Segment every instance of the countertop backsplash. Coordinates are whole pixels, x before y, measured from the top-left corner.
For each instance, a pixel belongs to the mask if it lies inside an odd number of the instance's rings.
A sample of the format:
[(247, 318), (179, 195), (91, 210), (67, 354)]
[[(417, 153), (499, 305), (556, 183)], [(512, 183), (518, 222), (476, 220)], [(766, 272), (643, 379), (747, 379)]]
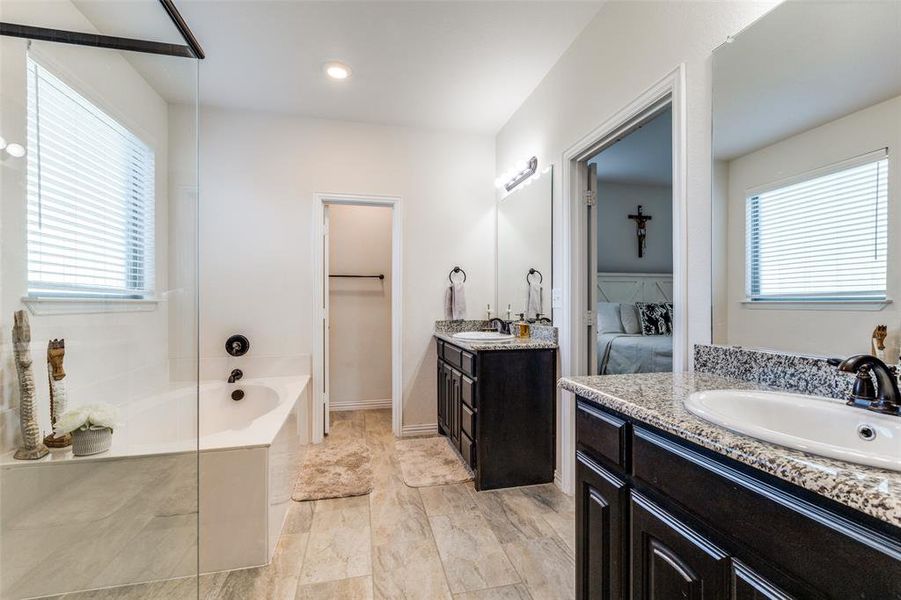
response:
[(738, 346), (729, 346), (698, 344), (694, 348), (694, 367), (696, 372), (728, 377), (782, 389), (792, 392), (843, 399), (847, 399), (853, 384), (854, 376), (840, 371), (827, 363), (827, 359), (822, 357), (813, 357), (767, 350), (745, 348)]

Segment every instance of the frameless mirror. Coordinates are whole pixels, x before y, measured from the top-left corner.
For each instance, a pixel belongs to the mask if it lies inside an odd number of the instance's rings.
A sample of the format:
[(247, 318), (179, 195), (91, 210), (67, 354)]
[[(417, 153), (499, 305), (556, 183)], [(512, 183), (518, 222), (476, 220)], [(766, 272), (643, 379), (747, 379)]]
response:
[[(901, 310), (892, 300), (901, 290), (897, 233), (901, 230), (899, 152), (901, 145), (901, 2), (784, 2), (715, 51), (713, 63), (713, 342), (819, 355), (845, 355), (875, 351), (893, 363), (898, 359)], [(878, 325), (887, 325), (887, 338), (876, 332)]]
[(521, 312), (529, 318), (551, 317), (549, 291), (551, 284), (552, 252), (552, 167), (530, 178), (497, 202), (497, 306), (494, 314), (505, 319), (516, 318)]

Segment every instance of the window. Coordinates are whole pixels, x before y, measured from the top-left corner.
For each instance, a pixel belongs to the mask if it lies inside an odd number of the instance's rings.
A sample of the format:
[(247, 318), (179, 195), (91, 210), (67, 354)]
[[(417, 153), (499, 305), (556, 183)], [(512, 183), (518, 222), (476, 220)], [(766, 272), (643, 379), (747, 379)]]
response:
[(29, 296), (55, 296), (85, 298), (147, 298), (154, 294), (154, 153), (146, 144), (108, 115), (29, 57), (28, 62), (28, 134), (27, 271)]
[(886, 299), (887, 245), (887, 150), (875, 152), (750, 193), (746, 200), (746, 292), (749, 301), (881, 301)]

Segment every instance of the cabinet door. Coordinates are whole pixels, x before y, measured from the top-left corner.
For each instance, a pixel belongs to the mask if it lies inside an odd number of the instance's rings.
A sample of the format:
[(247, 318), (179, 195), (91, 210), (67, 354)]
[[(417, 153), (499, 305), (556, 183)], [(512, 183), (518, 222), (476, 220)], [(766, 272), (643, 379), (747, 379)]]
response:
[(439, 433), (447, 433), (446, 417), (447, 413), (447, 385), (444, 366), (442, 362), (438, 360), (437, 367), (437, 414)]
[(456, 448), (460, 450), (461, 413), (460, 415), (462, 401), (461, 396), (461, 374), (455, 370), (450, 370), (450, 376), (451, 380), (450, 397), (448, 411), (448, 418), (450, 430), (450, 437)]
[(643, 496), (633, 491), (630, 498), (632, 533), (632, 571), (633, 599), (638, 600), (715, 600), (727, 598), (729, 567), (728, 556), (709, 541)]
[(626, 540), (627, 522), (627, 500), (628, 490), (626, 483), (599, 465), (582, 452), (576, 452), (576, 597), (581, 600), (619, 600), (626, 596), (625, 584), (628, 580)]

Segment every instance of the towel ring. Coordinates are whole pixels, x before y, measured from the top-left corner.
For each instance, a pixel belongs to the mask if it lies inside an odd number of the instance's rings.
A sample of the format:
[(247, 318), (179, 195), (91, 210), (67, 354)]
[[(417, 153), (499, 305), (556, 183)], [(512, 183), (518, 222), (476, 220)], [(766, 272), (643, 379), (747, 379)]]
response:
[(451, 275), (458, 273), (463, 273), (463, 279), (462, 283), (465, 283), (467, 276), (464, 270), (458, 266), (455, 266), (448, 274), (449, 283), (453, 284), (454, 282)]
[(527, 283), (531, 284), (532, 283), (530, 279), (531, 275), (537, 274), (539, 277), (539, 284), (544, 282), (543, 281), (543, 276), (539, 270), (532, 268), (530, 268), (527, 274), (526, 279)]

